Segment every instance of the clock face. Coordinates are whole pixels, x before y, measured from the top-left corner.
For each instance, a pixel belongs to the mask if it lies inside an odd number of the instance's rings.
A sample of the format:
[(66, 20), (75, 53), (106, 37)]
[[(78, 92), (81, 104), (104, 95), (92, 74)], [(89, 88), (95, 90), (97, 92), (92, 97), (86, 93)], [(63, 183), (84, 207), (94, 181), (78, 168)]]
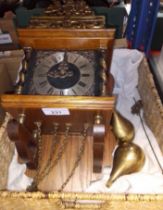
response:
[(95, 60), (95, 52), (91, 51), (92, 52), (87, 52), (69, 51), (65, 52), (63, 51), (57, 52), (59, 51), (38, 51), (34, 58), (35, 62), (32, 66), (32, 73), (30, 77), (30, 82), (26, 81), (26, 83), (29, 83), (28, 94), (55, 95), (95, 95), (94, 90), (95, 89), (96, 73), (97, 66)]

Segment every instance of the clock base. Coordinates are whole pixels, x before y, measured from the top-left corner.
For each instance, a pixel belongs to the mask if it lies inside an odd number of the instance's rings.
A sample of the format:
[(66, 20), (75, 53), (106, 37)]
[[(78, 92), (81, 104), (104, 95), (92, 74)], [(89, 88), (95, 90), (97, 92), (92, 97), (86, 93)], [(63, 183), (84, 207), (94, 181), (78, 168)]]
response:
[[(59, 190), (69, 175), (74, 165), (74, 163), (78, 155), (80, 149), (81, 143), (81, 136), (77, 135), (70, 136), (68, 145), (67, 145), (64, 153), (56, 166), (50, 170), (50, 173), (46, 175), (46, 177), (39, 183), (38, 188), (39, 190), (48, 192), (55, 191)], [(101, 173), (93, 173), (93, 137), (88, 135), (86, 142), (85, 149), (80, 162), (78, 166), (75, 170), (71, 178), (67, 184), (62, 191), (80, 192), (85, 191), (89, 186), (91, 181), (95, 181), (101, 177)], [(109, 129), (104, 141), (104, 152), (102, 164), (102, 167), (111, 166), (112, 160), (112, 153), (115, 147), (116, 142), (111, 130)], [(52, 145), (54, 138), (52, 135), (44, 135), (42, 141), (43, 139), (43, 148), (44, 148), (41, 159), (41, 171), (43, 171), (46, 167), (49, 157), (47, 154), (50, 154), (53, 146)], [(30, 177), (35, 177), (37, 171), (28, 169), (26, 171), (26, 175)], [(61, 142), (63, 142), (64, 136), (61, 136), (59, 140)], [(59, 150), (60, 146), (58, 145), (57, 151)], [(40, 172), (40, 176), (41, 174), (43, 172)]]

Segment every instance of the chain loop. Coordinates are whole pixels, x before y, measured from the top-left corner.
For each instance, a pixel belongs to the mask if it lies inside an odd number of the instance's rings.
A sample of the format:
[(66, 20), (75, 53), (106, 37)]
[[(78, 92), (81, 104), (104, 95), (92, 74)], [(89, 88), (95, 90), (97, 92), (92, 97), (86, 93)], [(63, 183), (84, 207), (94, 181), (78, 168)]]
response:
[(61, 192), (62, 192), (65, 187), (73, 175), (76, 169), (79, 165), (79, 163), (81, 159), (85, 149), (87, 134), (87, 129), (89, 128), (85, 128), (82, 136), (83, 137), (81, 141), (81, 144), (79, 152), (77, 156), (77, 158), (71, 171), (67, 178), (58, 191)]
[[(64, 153), (66, 148), (68, 144), (68, 139), (70, 131), (71, 125), (72, 124), (67, 124), (66, 127), (64, 138), (60, 147), (57, 155), (54, 157), (56, 157), (53, 161), (54, 151), (56, 148), (57, 150), (57, 144), (59, 143), (58, 138), (57, 139), (59, 125), (58, 124), (54, 124), (54, 135), (53, 133), (54, 139), (52, 145), (51, 154), (50, 152), (49, 158), (46, 165), (44, 169), (41, 170), (41, 165), (42, 159), (41, 161), (42, 155), (42, 141), (41, 130), (41, 126), (40, 124), (36, 124), (37, 128), (38, 149), (38, 166), (37, 170), (36, 175), (32, 184), (26, 189), (29, 191), (37, 191), (39, 183), (43, 180), (58, 163)], [(68, 176), (58, 191), (58, 192), (62, 192), (63, 190), (66, 186), (73, 175), (75, 171), (78, 166), (84, 152), (85, 148), (85, 142), (86, 144), (88, 126), (85, 126), (84, 130), (82, 134), (81, 145), (76, 160), (72, 169)]]

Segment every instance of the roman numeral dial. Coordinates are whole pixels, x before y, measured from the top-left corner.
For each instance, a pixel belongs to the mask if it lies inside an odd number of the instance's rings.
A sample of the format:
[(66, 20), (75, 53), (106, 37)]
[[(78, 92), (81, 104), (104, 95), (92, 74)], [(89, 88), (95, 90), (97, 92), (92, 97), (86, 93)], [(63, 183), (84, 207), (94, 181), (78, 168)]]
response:
[(37, 57), (41, 57), (41, 60), (38, 61), (34, 70), (33, 79), (33, 84), (35, 85), (35, 89), (38, 94), (55, 95), (94, 95), (90, 91), (94, 85), (95, 75), (95, 71), (93, 63), (85, 56), (75, 51), (69, 52), (62, 52), (64, 51), (58, 52), (53, 51), (49, 54), (47, 54)]

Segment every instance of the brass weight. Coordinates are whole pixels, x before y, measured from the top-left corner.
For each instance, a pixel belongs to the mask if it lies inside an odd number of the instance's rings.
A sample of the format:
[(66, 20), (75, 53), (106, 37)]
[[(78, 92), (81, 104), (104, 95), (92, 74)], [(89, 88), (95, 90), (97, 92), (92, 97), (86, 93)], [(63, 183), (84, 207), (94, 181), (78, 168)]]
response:
[(113, 161), (113, 165), (109, 180), (107, 182), (106, 186), (109, 187), (110, 187), (115, 180), (119, 177), (123, 175), (130, 174), (136, 172), (137, 172), (143, 167), (145, 160), (145, 156), (141, 148), (137, 145), (133, 143), (128, 143), (122, 142), (116, 149), (114, 155)]
[(115, 180), (120, 177), (120, 176), (129, 174), (140, 171), (143, 166), (145, 162), (145, 156), (143, 150), (137, 145), (131, 142), (133, 140), (135, 135), (134, 128), (133, 124), (119, 113), (120, 112), (114, 111), (113, 116), (112, 124), (113, 130), (113, 132), (118, 141), (118, 146), (115, 151), (113, 158), (112, 170), (111, 171), (110, 177), (106, 184), (107, 187), (110, 187)]

